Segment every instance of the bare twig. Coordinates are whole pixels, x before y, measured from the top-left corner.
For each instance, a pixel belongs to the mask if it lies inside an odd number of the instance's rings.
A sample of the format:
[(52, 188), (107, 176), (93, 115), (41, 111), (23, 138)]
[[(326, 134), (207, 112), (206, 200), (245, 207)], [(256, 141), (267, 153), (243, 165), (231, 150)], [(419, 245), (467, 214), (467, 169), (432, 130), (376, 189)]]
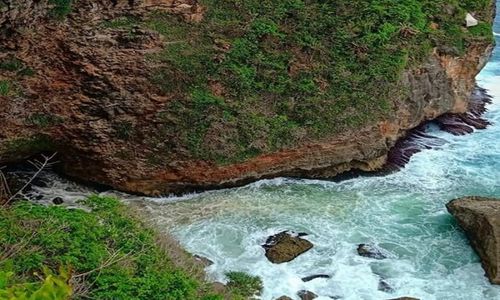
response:
[[(117, 263), (130, 257), (134, 254), (132, 251), (122, 255), (123, 256), (119, 256), (120, 252), (120, 250), (116, 251), (110, 255), (110, 257), (97, 268), (94, 269), (87, 272), (81, 273), (73, 276), (72, 278), (77, 278), (86, 276), (97, 271), (99, 271)], [(134, 255), (136, 256), (145, 250), (143, 249), (139, 251)]]
[(2, 171), (2, 169), (5, 167), (0, 167), (0, 204), (7, 200), (11, 195), (11, 192), (7, 181), (5, 176)]
[(57, 154), (58, 153), (53, 153), (52, 155), (48, 156), (42, 154), (41, 157), (44, 159), (41, 161), (37, 159), (28, 162), (33, 165), (37, 170), (36, 171), (31, 177), (24, 185), (23, 187), (9, 197), (5, 203), (3, 203), (3, 206), (5, 206), (15, 199), (18, 195), (22, 195), (25, 189), (30, 186), (30, 185), (40, 174), (45, 168), (49, 167), (55, 163), (56, 162), (52, 162), (52, 161)]

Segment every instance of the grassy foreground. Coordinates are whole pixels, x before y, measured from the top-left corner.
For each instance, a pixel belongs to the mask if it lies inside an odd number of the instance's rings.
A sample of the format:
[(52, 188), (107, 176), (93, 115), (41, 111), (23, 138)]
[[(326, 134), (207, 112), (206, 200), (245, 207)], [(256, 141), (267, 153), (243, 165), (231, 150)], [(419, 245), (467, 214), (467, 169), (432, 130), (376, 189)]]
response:
[(159, 240), (158, 236), (130, 214), (120, 202), (113, 198), (92, 196), (81, 202), (93, 211), (72, 210), (61, 207), (47, 207), (20, 201), (6, 208), (0, 208), (0, 299), (32, 300), (45, 299), (158, 299), (223, 299), (223, 296), (213, 294), (210, 288), (192, 268), (188, 270), (177, 267), (179, 259), (172, 256), (173, 249), (168, 248), (168, 242)]

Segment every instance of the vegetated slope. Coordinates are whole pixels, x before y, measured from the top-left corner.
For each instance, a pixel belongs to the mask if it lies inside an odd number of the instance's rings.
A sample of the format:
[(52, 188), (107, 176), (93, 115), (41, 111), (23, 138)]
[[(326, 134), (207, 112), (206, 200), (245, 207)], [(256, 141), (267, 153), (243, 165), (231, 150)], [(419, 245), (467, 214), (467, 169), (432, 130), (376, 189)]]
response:
[[(254, 179), (279, 175), (329, 177), (351, 168), (374, 169), (383, 163), (388, 149), (403, 132), (425, 120), (450, 111), (463, 111), (476, 74), (487, 57), (492, 42), (491, 25), (493, 4), (492, 0), (444, 1), (437, 0), (307, 1), (298, 0), (254, 1), (205, 0), (201, 1), (137, 1), (130, 7), (127, 1), (105, 2), (50, 0), (22, 8), (26, 15), (17, 13), (3, 20), (4, 35), (0, 91), (6, 123), (0, 134), (4, 138), (0, 161), (15, 160), (42, 150), (60, 150), (65, 173), (82, 179), (104, 183), (124, 190), (147, 193), (168, 192), (196, 188), (238, 184)], [(470, 28), (464, 26), (466, 12), (474, 12), (481, 24)], [(28, 16), (37, 15), (37, 27)], [(17, 9), (11, 5), (5, 11)]]
[[(116, 199), (93, 196), (81, 203), (91, 208), (93, 212), (59, 207), (47, 207), (21, 201), (0, 209), (0, 299), (27, 299), (21, 295), (32, 296), (29, 299), (70, 299), (100, 299), (219, 299), (223, 297), (212, 294), (209, 285), (200, 281), (201, 270), (195, 266), (188, 266), (190, 273), (177, 267), (184, 252), (171, 258), (172, 253), (183, 251), (171, 246), (176, 243), (162, 240), (153, 232), (143, 225)], [(43, 282), (39, 280), (46, 276)]]

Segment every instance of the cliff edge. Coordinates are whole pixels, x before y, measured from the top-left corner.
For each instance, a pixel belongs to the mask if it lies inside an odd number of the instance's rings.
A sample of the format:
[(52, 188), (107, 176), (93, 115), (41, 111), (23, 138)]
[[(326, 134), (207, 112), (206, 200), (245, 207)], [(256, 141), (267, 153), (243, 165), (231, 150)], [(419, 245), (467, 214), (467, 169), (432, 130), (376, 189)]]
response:
[[(58, 151), (62, 172), (72, 177), (108, 185), (121, 190), (151, 195), (239, 185), (258, 179), (285, 176), (328, 178), (352, 169), (371, 171), (384, 166), (389, 149), (410, 129), (446, 113), (466, 112), (476, 76), (489, 58), (493, 42), (491, 29), (494, 7), (493, 0), (463, 1), (459, 4), (450, 4), (445, 1), (344, 1), (243, 1), (187, 0), (13, 1), (0, 1), (0, 164), (21, 160), (43, 151)], [(466, 27), (465, 17), (469, 12), (480, 22), (474, 27)]]

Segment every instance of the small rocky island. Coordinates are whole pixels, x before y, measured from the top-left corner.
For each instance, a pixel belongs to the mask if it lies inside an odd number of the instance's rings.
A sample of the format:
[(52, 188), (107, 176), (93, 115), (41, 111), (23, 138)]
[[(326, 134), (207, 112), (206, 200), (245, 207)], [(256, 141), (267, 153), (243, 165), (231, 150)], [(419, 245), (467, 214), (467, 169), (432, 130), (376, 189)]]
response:
[(481, 263), (489, 279), (492, 284), (500, 284), (500, 199), (477, 197), (464, 197), (450, 201), (447, 205), (448, 211), (456, 218), (459, 225), (465, 232), (471, 244), (481, 259)]

